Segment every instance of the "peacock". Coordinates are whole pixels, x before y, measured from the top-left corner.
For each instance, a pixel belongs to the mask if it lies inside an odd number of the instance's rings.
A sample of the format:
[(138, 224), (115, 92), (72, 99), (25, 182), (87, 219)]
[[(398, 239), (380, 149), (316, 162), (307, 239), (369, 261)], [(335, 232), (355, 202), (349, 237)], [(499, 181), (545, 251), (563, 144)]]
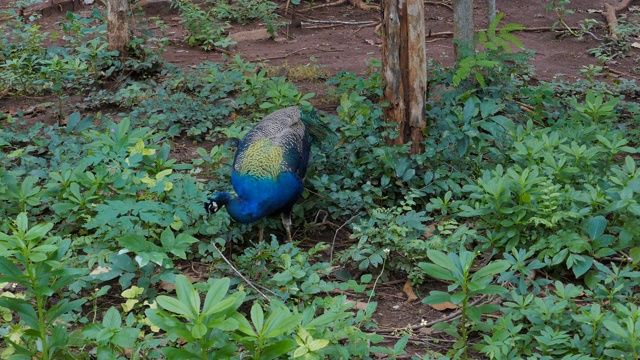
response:
[(264, 117), (238, 142), (232, 168), (231, 181), (235, 194), (226, 191), (217, 193), (206, 201), (204, 205), (207, 214), (211, 215), (225, 206), (232, 219), (242, 223), (251, 223), (268, 216), (280, 213), (287, 233), (288, 241), (292, 242), (291, 227), (291, 210), (304, 191), (303, 181), (306, 175), (311, 149), (311, 143), (326, 141), (336, 136), (334, 132), (320, 120), (315, 109), (304, 110), (294, 106), (276, 111)]

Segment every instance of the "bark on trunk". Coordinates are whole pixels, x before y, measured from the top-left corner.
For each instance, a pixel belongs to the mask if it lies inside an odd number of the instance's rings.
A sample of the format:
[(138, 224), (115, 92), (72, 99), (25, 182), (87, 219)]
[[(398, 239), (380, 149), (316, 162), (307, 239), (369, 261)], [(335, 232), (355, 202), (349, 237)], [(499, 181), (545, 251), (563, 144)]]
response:
[(426, 127), (425, 110), (425, 99), (427, 78), (426, 65), (424, 10), (423, 0), (382, 0), (382, 19), (383, 45), (382, 52), (384, 91), (384, 100), (390, 104), (385, 109), (385, 118), (399, 123), (399, 136), (391, 142), (397, 144), (403, 144), (412, 141), (411, 150), (412, 154), (421, 153), (424, 149), (422, 144)]
[(474, 30), (473, 7), (473, 0), (453, 0), (454, 41), (454, 55), (457, 61), (466, 52), (462, 49), (473, 50), (474, 48)]
[(108, 43), (108, 49), (111, 50), (119, 51), (121, 59), (127, 57), (127, 50), (126, 46), (130, 39), (129, 28), (129, 5), (127, 0), (109, 0), (107, 5), (108, 11), (108, 31), (107, 35)]
[(487, 12), (487, 17), (488, 25), (486, 26), (489, 26), (494, 19), (496, 15), (496, 5), (495, 0), (486, 0)]

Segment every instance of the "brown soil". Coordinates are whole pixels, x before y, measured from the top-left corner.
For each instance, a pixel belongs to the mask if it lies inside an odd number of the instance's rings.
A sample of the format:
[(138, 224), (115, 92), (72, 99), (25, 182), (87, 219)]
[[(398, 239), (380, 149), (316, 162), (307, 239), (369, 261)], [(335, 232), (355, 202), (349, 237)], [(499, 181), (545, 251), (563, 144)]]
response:
[[(229, 51), (231, 55), (240, 54), (245, 61), (265, 62), (271, 65), (303, 65), (311, 63), (313, 58), (332, 75), (342, 70), (360, 73), (367, 71), (367, 60), (380, 58), (381, 40), (371, 25), (336, 25), (322, 28), (290, 27), (281, 29), (277, 40), (241, 41)], [(589, 54), (588, 50), (599, 45), (607, 30), (602, 24), (593, 31), (593, 36), (586, 35), (583, 39), (562, 35), (549, 29), (557, 19), (556, 14), (544, 12), (549, 0), (500, 0), (497, 6), (499, 12), (505, 13), (502, 23), (518, 23), (530, 28), (540, 28), (536, 31), (524, 31), (517, 34), (527, 49), (536, 51), (532, 62), (539, 80), (550, 80), (560, 73), (568, 80), (577, 79), (583, 66), (600, 65), (597, 59)], [(408, 327), (419, 325), (422, 319), (431, 321), (448, 314), (452, 310), (438, 311), (417, 301), (408, 303), (406, 294), (402, 290), (404, 281), (393, 281), (377, 285), (375, 300), (380, 302), (375, 317), (389, 343), (394, 343), (403, 333), (412, 333), (415, 340), (408, 348), (410, 355), (422, 356), (429, 350), (441, 351), (451, 346), (450, 340), (434, 341), (433, 335)], [(159, 16), (170, 28), (166, 31), (172, 42), (164, 54), (165, 60), (183, 67), (192, 66), (204, 61), (225, 61), (222, 52), (206, 52), (188, 46), (183, 40), (184, 32), (178, 15), (166, 1), (149, 3), (144, 9), (148, 15)], [(336, 6), (328, 6), (311, 11), (304, 10), (307, 5), (298, 7), (301, 20), (373, 21), (374, 26), (380, 20), (379, 12), (359, 10), (346, 4)], [(104, 7), (99, 0), (93, 5), (83, 5), (79, 2), (54, 0), (55, 6), (46, 6), (39, 21), (46, 32), (58, 28), (55, 22), (63, 21), (66, 10), (88, 15), (94, 6)], [(51, 106), (41, 111), (35, 106), (52, 98), (24, 98), (0, 97), (0, 110), (10, 112), (34, 110), (30, 116), (32, 121), (50, 121), (53, 117)], [(452, 31), (452, 13), (450, 5), (427, 1), (425, 5), (426, 33), (431, 34)], [(589, 18), (604, 22), (602, 14), (590, 10), (601, 10), (606, 0), (573, 0), (569, 6), (576, 13), (566, 17), (566, 23), (578, 29), (580, 21)], [(451, 36), (427, 37), (427, 55), (445, 66), (453, 65), (453, 49)], [(640, 73), (634, 62), (638, 59), (638, 49), (632, 49), (629, 57), (618, 60), (605, 68), (605, 76), (635, 79)], [(485, 1), (476, 1), (475, 9), (476, 29), (486, 28)], [(193, 143), (188, 139), (181, 139), (175, 149), (183, 156), (188, 157), (193, 153)], [(305, 92), (323, 92), (322, 82), (297, 84)], [(431, 283), (414, 290), (420, 299), (442, 284)], [(234, 33), (264, 28), (260, 23), (244, 26), (233, 26), (229, 32)], [(326, 111), (334, 111), (337, 104), (321, 104)], [(8, 8), (12, 0), (0, 0), (0, 8)], [(77, 101), (68, 101), (71, 107)], [(619, 15), (629, 14), (627, 9)], [(316, 5), (325, 3), (316, 1)]]

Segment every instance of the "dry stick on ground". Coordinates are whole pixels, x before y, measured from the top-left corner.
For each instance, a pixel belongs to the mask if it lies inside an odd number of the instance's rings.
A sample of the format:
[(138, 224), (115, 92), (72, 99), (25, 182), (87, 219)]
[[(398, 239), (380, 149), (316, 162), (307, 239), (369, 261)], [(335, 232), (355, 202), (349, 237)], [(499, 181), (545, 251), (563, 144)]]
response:
[[(548, 27), (532, 27), (526, 28), (527, 27), (517, 30), (513, 30), (515, 31), (526, 32), (539, 32), (552, 31), (552, 29)], [(441, 36), (453, 36), (453, 32), (449, 31), (444, 31), (446, 32), (434, 32), (436, 33), (429, 32), (426, 36), (427, 38)], [(478, 32), (487, 31), (487, 29), (479, 29), (474, 32)]]
[(609, 27), (609, 32), (612, 39), (617, 39), (617, 30), (618, 24), (617, 22), (616, 11), (620, 11), (626, 8), (630, 4), (632, 0), (622, 0), (620, 3), (613, 5), (609, 3), (605, 3), (603, 6), (605, 12), (603, 13)]
[(331, 264), (333, 259), (333, 255), (335, 244), (336, 239), (339, 231), (345, 226), (358, 216), (357, 214), (355, 215), (354, 215), (339, 227), (336, 231), (333, 238), (330, 253), (330, 264)]
[(233, 271), (240, 277), (252, 288), (268, 302), (270, 301), (270, 298), (269, 298), (264, 294), (249, 280), (242, 275), (223, 254), (216, 245), (213, 241), (211, 243), (215, 249), (226, 263), (230, 266)]
[(353, 6), (358, 8), (362, 10), (375, 10), (373, 9), (380, 10), (379, 6), (375, 5), (371, 5), (365, 4), (363, 0), (339, 0), (334, 2), (312, 6), (304, 10), (314, 10), (320, 8), (328, 7), (333, 6), (337, 6), (346, 3), (347, 1)]
[(434, 5), (437, 6), (441, 6), (446, 7), (452, 11), (453, 11), (453, 7), (450, 5), (442, 2), (424, 1), (424, 4)]

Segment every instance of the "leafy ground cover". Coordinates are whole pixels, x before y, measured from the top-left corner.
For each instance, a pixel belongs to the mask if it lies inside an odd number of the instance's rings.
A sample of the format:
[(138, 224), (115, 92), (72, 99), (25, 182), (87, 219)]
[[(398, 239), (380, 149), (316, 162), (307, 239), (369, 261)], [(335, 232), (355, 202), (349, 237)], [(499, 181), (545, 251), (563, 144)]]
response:
[[(379, 60), (362, 61), (362, 72), (336, 71), (316, 57), (303, 64), (250, 62), (223, 32), (197, 26), (204, 19), (216, 20), (221, 29), (259, 20), (272, 35), (285, 30), (273, 10), (280, 4), (264, 1), (252, 8), (248, 2), (196, 3), (181, 0), (173, 10), (190, 52), (215, 49), (226, 53), (222, 61), (203, 61), (189, 68), (166, 54), (176, 48), (164, 17), (142, 19), (132, 47), (133, 56), (125, 61), (106, 49), (103, 7), (67, 13), (56, 22), (14, 17), (16, 7), (7, 7), (2, 29), (0, 92), (3, 96), (0, 167), (0, 299), (2, 358), (85, 359), (356, 358), (474, 358), (591, 359), (639, 356), (638, 261), (640, 171), (638, 167), (638, 86), (632, 78), (607, 78), (605, 69), (635, 58), (629, 43), (638, 32), (631, 11), (621, 23), (623, 38), (592, 46), (594, 64), (575, 69), (576, 78), (542, 78), (515, 25), (503, 25), (515, 11), (499, 18), (478, 35), (478, 51), (455, 63), (448, 57), (429, 63), (428, 136), (423, 154), (410, 155), (408, 146), (388, 146), (396, 130), (382, 116)], [(285, 243), (278, 219), (266, 221), (268, 240), (257, 244), (257, 226), (232, 223), (225, 212), (205, 219), (202, 204), (209, 192), (228, 188), (232, 149), (227, 139), (241, 136), (261, 116), (283, 106), (312, 104), (327, 110), (323, 115), (342, 139), (330, 149), (315, 153), (304, 198), (294, 209), (295, 243)], [(580, 30), (557, 42), (563, 46), (589, 31), (605, 37), (603, 25), (582, 19)], [(549, 12), (561, 25), (571, 19), (571, 2), (550, 2)], [(28, 111), (21, 101), (40, 104)], [(319, 95), (303, 90), (316, 87)]]

